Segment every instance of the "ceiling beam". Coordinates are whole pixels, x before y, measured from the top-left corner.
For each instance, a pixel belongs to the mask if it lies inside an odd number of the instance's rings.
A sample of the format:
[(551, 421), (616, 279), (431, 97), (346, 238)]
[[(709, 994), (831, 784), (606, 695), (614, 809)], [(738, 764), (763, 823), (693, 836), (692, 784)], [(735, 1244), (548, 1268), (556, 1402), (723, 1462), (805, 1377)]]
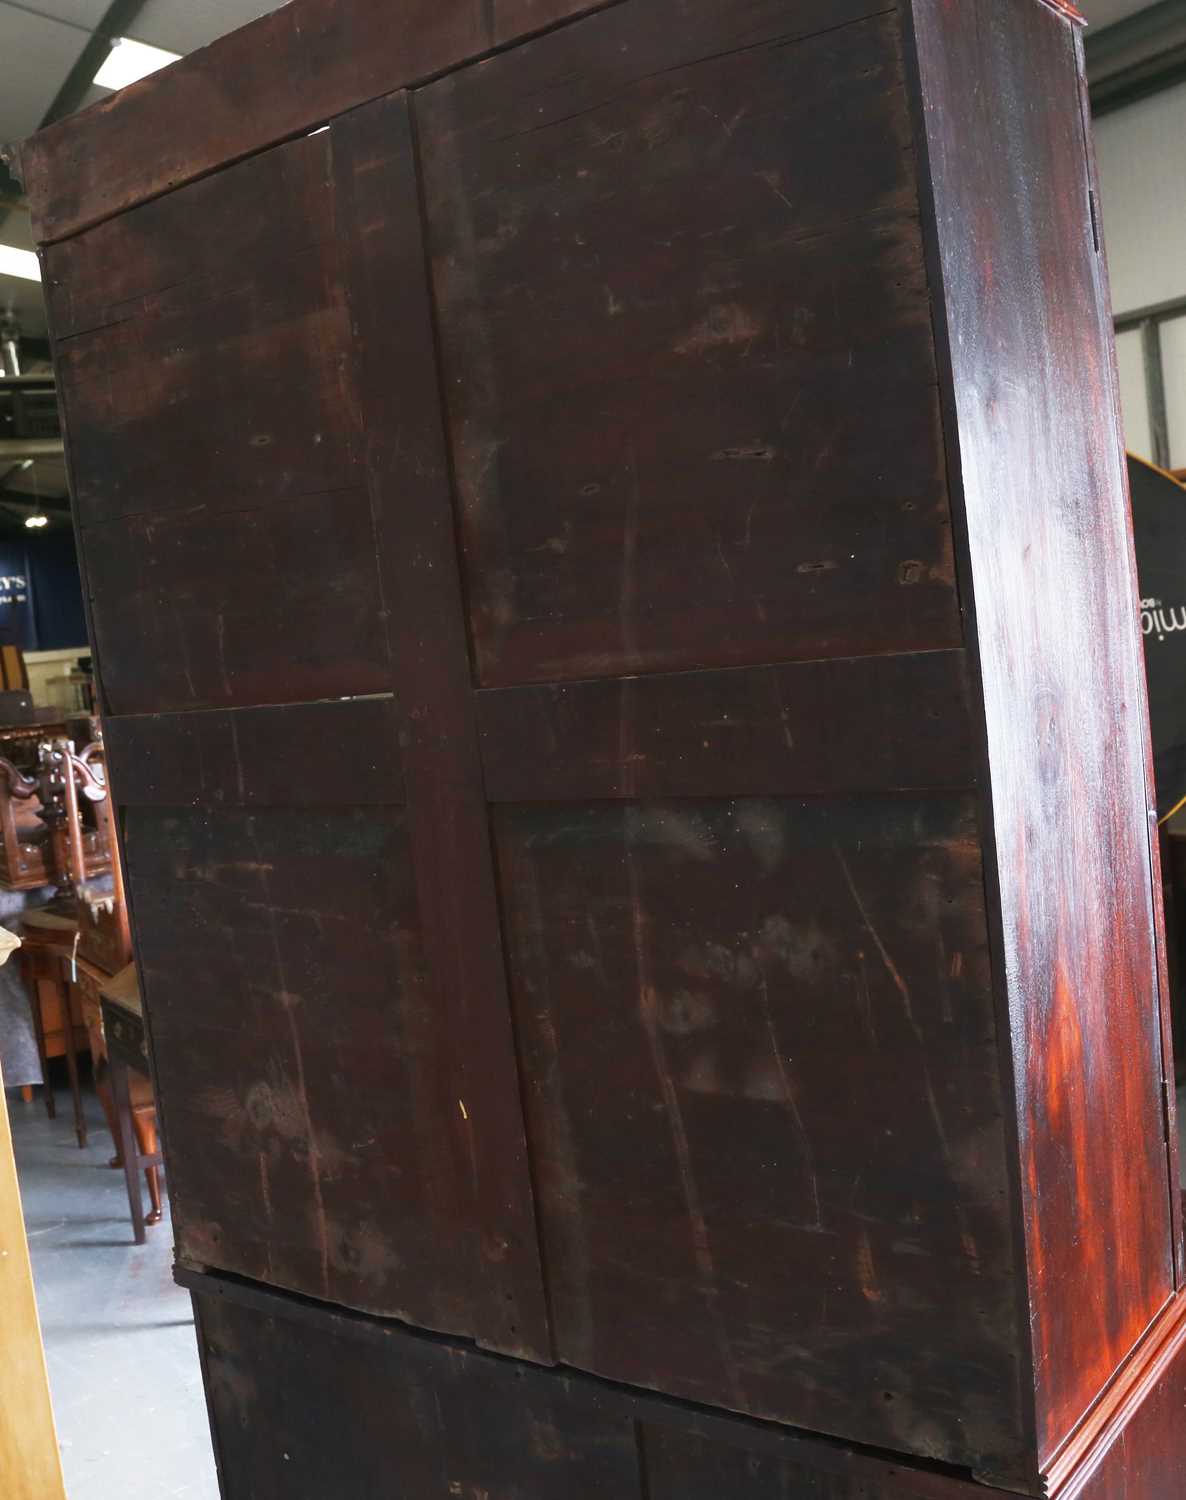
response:
[(0, 464), (23, 459), (55, 458), (59, 459), (64, 456), (64, 445), (61, 439), (36, 439), (8, 438), (0, 440)]
[[(42, 118), (38, 128), (43, 129), (75, 111), (83, 101), (108, 54), (114, 40), (130, 32), (147, 4), (147, 0), (111, 0)], [(23, 186), (0, 157), (0, 228), (14, 209), (23, 206)]]
[(148, 0), (112, 0), (54, 98), (41, 122), (40, 128), (45, 128), (75, 111), (87, 94), (115, 39), (128, 34), (144, 9)]
[(1088, 33), (1085, 46), (1092, 111), (1098, 117), (1186, 80), (1186, 0), (1162, 0), (1102, 30)]

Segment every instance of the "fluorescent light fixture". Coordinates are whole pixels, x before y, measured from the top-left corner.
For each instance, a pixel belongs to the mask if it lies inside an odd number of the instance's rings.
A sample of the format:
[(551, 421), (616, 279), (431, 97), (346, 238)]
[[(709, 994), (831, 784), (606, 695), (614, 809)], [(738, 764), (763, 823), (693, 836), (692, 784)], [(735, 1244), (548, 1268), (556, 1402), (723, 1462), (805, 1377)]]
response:
[(43, 513), (38, 513), (27, 516), (24, 523), (27, 528), (34, 529), (45, 527), (48, 523), (48, 517)]
[(118, 38), (114, 42), (109, 53), (92, 81), (97, 86), (113, 90), (121, 89), (178, 60), (178, 54), (127, 38)]
[(38, 259), (34, 252), (0, 244), (0, 274), (40, 282), (41, 274)]

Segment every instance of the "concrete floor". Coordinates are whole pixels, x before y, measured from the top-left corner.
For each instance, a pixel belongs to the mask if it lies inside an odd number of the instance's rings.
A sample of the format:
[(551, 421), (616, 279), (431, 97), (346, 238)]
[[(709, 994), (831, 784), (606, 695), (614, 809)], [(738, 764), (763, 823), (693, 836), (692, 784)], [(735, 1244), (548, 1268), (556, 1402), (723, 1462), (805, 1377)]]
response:
[(39, 1089), (32, 1105), (9, 1093), (7, 1098), (69, 1500), (219, 1500), (189, 1299), (171, 1280), (172, 1239), (169, 1219), (149, 1231), (145, 1247), (133, 1245), (123, 1173), (107, 1168), (113, 1149), (96, 1096), (86, 1094), (90, 1144), (84, 1152), (76, 1146), (68, 1092), (58, 1089), (58, 1120), (48, 1121)]

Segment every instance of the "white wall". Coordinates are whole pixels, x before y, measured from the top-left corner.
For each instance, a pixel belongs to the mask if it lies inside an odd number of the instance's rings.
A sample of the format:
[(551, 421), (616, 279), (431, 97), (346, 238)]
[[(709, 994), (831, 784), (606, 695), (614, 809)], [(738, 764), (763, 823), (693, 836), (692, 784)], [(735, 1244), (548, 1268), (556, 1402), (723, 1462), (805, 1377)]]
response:
[[(1094, 123), (1103, 217), (1115, 313), (1119, 316), (1144, 307), (1186, 297), (1186, 83), (1103, 116)], [(1186, 319), (1162, 330), (1172, 465), (1186, 468)], [(1139, 337), (1128, 334), (1119, 344), (1121, 387), (1129, 447), (1146, 458), (1151, 456)]]
[(76, 670), (80, 659), (91, 654), (89, 645), (74, 648), (23, 653), (34, 707), (43, 708), (54, 708), (67, 713), (85, 711), (79, 688), (70, 681), (70, 674)]

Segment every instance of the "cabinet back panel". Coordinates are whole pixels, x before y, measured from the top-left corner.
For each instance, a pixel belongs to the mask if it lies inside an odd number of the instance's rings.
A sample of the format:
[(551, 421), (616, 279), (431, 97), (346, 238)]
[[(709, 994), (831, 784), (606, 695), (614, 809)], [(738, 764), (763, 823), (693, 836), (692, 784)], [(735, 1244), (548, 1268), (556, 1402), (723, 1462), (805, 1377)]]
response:
[(802, 6), (673, 0), (612, 9), (417, 92), (430, 245), (478, 680), (488, 686), (957, 645), (960, 641), (928, 294), (897, 16), (885, 12), (806, 37), (793, 34)]

